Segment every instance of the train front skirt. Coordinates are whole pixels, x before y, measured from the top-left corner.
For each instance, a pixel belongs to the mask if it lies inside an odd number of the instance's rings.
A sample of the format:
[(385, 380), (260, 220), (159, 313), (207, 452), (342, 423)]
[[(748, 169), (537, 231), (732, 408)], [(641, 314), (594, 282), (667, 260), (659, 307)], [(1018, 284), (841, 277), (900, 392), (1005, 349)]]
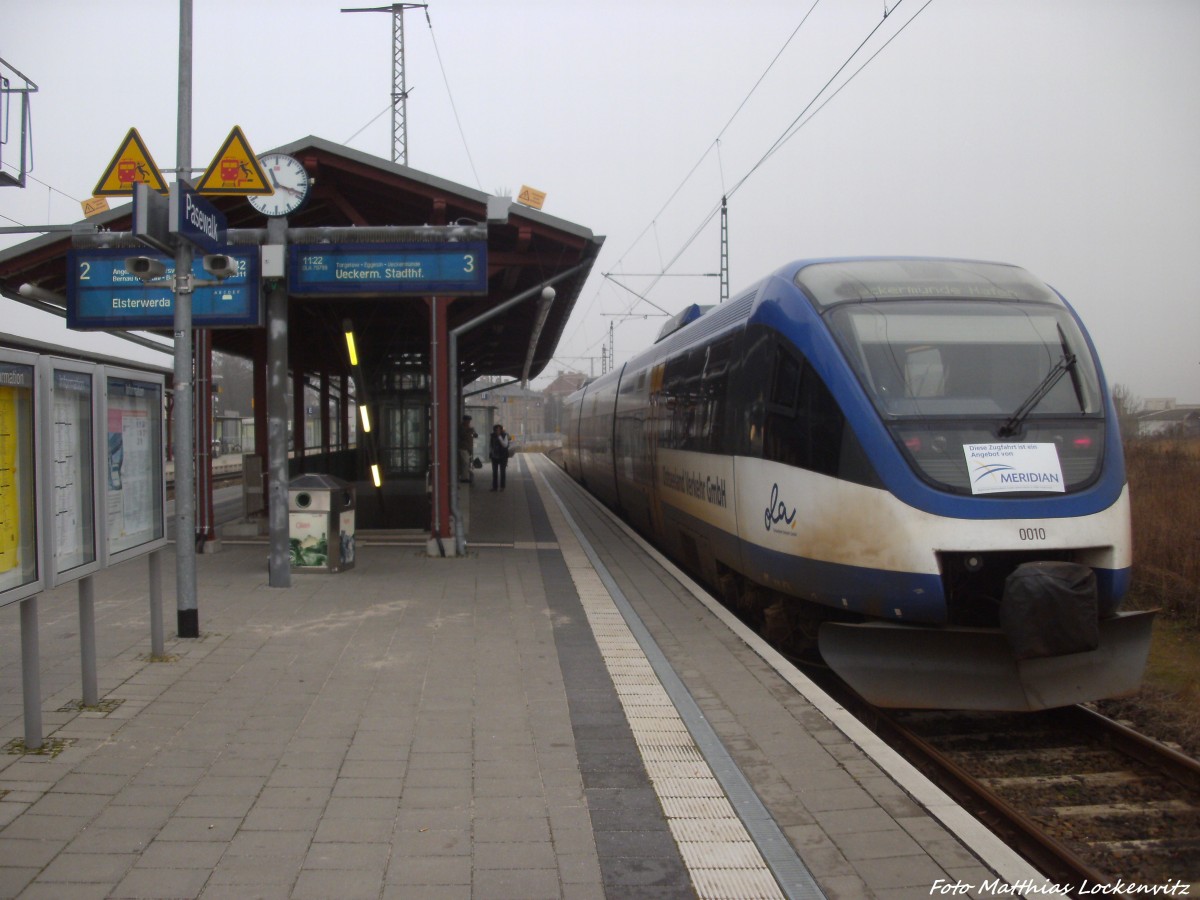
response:
[(1139, 688), (1148, 657), (1154, 611), (1121, 613), (1099, 621), (1099, 646), (1096, 650), (1020, 660), (1005, 634), (998, 629), (955, 627), (928, 628), (881, 623), (824, 623), (819, 633), (819, 648), (824, 661), (852, 688), (869, 702), (879, 707), (1013, 711), (1034, 711), (1130, 694)]

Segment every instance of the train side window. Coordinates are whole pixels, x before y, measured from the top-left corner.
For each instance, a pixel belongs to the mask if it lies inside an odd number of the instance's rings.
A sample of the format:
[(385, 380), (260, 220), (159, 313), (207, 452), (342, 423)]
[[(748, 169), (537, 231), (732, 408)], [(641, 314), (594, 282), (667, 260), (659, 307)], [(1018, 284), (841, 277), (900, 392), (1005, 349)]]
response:
[(726, 452), (728, 448), (726, 437), (726, 393), (728, 389), (728, 372), (734, 344), (734, 337), (730, 336), (712, 345), (708, 348), (703, 377), (703, 394), (705, 426), (705, 448), (713, 452)]
[(800, 382), (800, 362), (796, 357), (782, 346), (776, 346), (770, 397), (770, 405), (773, 411), (786, 413), (794, 411)]
[[(817, 373), (808, 362), (801, 363), (787, 353), (784, 373), (777, 367), (773, 380), (772, 400), (767, 413), (763, 455), (770, 460), (834, 476), (842, 475), (843, 439), (848, 430), (844, 417), (834, 398)], [(792, 398), (790, 407), (779, 401)]]

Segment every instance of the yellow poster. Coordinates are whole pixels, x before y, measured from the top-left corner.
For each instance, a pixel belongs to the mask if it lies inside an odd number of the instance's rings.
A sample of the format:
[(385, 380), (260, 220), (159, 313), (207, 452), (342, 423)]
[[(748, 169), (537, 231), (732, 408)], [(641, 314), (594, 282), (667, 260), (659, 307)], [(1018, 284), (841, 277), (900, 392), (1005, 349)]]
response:
[(19, 561), (20, 517), (20, 481), (17, 467), (19, 459), (18, 448), (17, 388), (0, 385), (0, 574), (14, 569)]

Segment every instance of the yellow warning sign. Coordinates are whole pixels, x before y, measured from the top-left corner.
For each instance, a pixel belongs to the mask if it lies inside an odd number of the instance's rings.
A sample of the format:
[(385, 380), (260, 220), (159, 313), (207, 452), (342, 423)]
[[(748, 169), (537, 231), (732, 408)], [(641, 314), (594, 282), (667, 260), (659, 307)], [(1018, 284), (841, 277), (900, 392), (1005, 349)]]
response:
[(274, 188), (268, 185), (266, 176), (240, 128), (236, 125), (195, 187), (199, 193), (207, 195), (270, 195), (274, 193)]
[(97, 196), (132, 195), (134, 183), (146, 183), (154, 190), (165, 194), (168, 190), (161, 173), (135, 128), (131, 128), (93, 192)]
[(523, 185), (517, 197), (517, 202), (523, 205), (540, 210), (544, 203), (547, 194), (527, 186)]
[(109, 205), (107, 201), (104, 197), (95, 196), (87, 200), (81, 201), (81, 204), (85, 218), (90, 217), (109, 210)]

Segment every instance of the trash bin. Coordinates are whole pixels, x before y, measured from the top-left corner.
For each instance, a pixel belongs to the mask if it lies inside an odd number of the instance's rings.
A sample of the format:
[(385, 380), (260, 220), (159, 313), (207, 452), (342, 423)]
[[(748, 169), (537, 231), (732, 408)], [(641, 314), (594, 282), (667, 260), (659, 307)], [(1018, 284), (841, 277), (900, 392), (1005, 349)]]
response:
[(301, 572), (339, 572), (353, 567), (355, 554), (355, 487), (335, 477), (321, 474), (304, 474), (289, 481), (289, 537), (291, 570)]

